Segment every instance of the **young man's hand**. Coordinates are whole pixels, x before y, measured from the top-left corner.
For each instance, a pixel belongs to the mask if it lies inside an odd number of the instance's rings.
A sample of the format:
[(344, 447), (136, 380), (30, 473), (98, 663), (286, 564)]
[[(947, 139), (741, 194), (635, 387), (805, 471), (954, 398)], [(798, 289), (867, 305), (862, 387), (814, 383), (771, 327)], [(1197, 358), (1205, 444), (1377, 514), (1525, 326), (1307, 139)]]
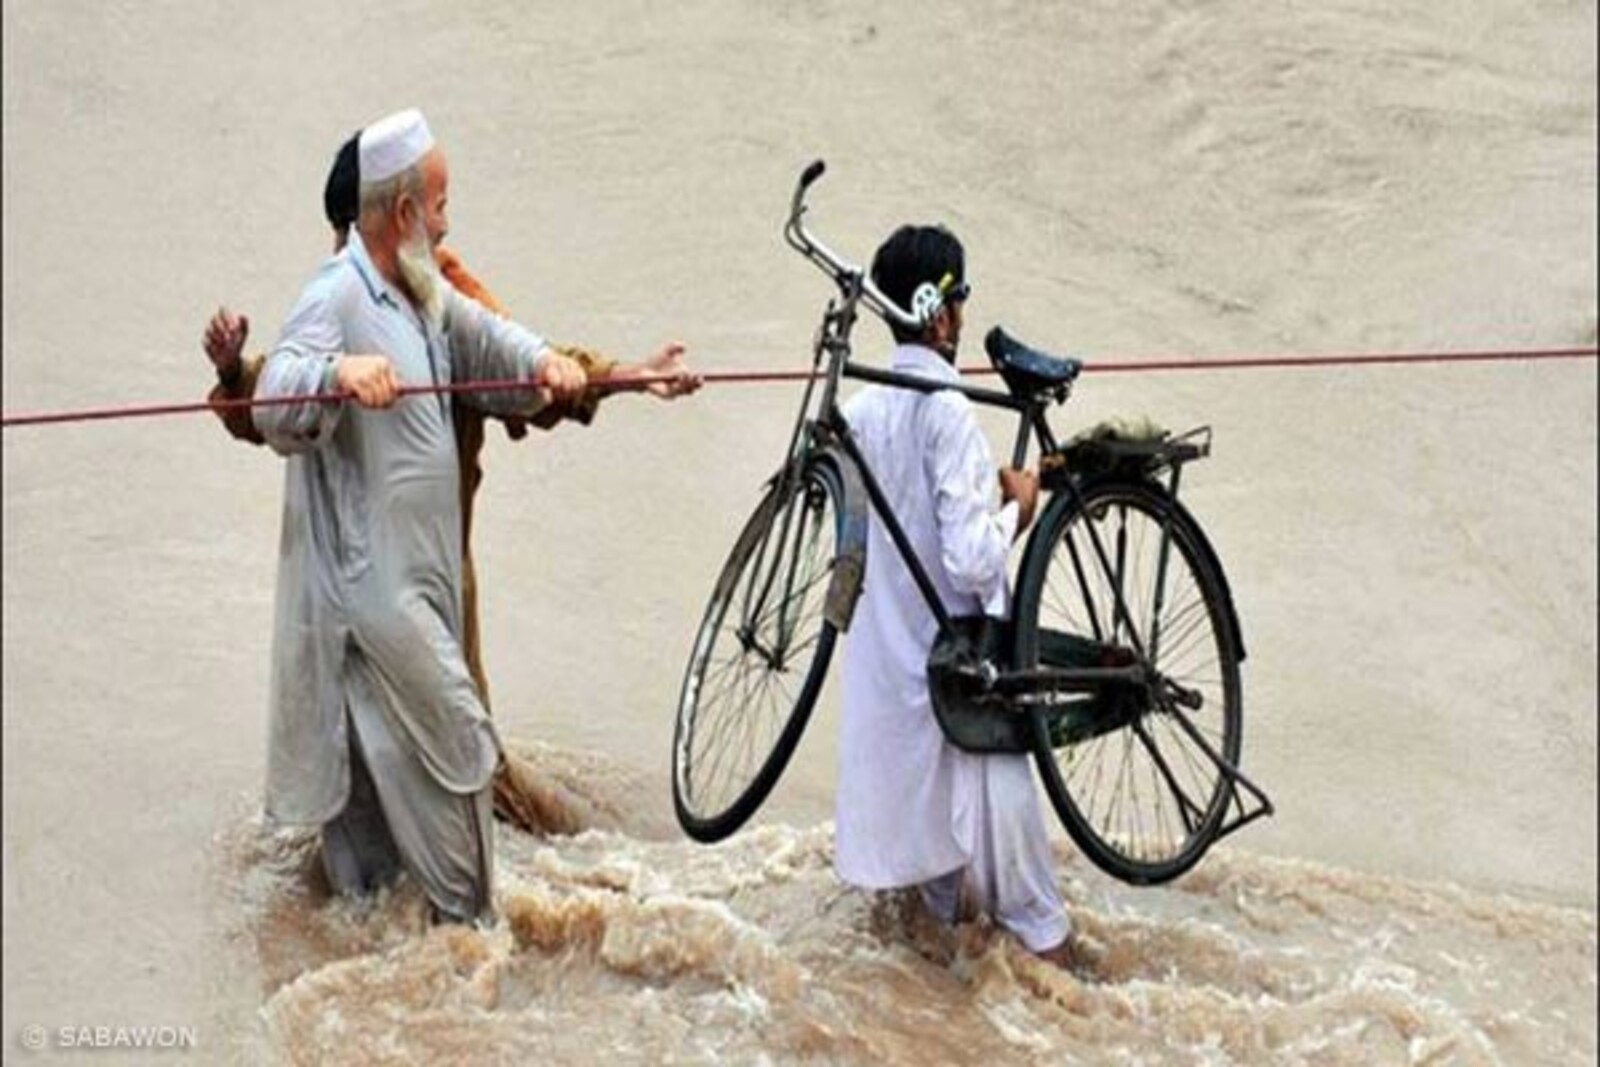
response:
[(1012, 468), (1000, 468), (999, 475), (1002, 497), (1005, 502), (1016, 501), (1019, 508), (1019, 518), (1015, 536), (1019, 538), (1032, 522), (1036, 508), (1038, 495), (1038, 482), (1037, 475), (1031, 471)]
[(353, 397), (360, 406), (370, 408), (388, 408), (398, 399), (400, 384), (391, 360), (385, 355), (346, 355), (339, 358), (335, 368), (336, 384), (339, 391)]
[(639, 370), (641, 376), (668, 379), (664, 381), (654, 381), (648, 387), (648, 392), (661, 399), (670, 400), (682, 395), (692, 394), (702, 386), (703, 379), (692, 371), (683, 360), (685, 348), (681, 343), (671, 342), (641, 364)]
[(636, 364), (619, 365), (613, 368), (605, 378), (605, 382), (615, 384), (642, 381), (646, 382), (641, 391), (663, 400), (669, 400), (696, 392), (703, 384), (703, 378), (691, 370), (683, 358), (685, 347), (679, 342), (669, 342), (649, 358)]

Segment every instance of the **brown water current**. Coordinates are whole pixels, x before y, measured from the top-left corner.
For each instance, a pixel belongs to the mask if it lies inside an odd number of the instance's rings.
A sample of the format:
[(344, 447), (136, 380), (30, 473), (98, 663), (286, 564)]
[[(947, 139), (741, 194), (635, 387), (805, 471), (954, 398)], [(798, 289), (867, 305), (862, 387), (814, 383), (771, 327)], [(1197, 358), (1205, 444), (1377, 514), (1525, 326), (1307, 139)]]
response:
[[(242, 1045), (270, 1061), (305, 1064), (600, 1062), (922, 1064), (963, 1062), (1135, 1064), (1514, 1064), (1587, 1062), (1595, 1055), (1596, 929), (1593, 913), (1432, 884), (1362, 875), (1309, 861), (1274, 860), (1218, 846), (1194, 873), (1165, 888), (1135, 889), (1109, 879), (1062, 845), (1056, 864), (1075, 922), (1099, 952), (1081, 971), (1060, 971), (985, 924), (941, 928), (905, 896), (845, 890), (831, 874), (831, 827), (763, 826), (712, 847), (655, 838), (650, 828), (618, 824), (545, 840), (499, 827), (499, 922), (490, 928), (429, 927), (422, 898), (405, 882), (368, 907), (325, 898), (313, 837), (241, 821), (226, 833), (219, 854), (236, 949), (260, 983), (264, 1025)], [(544, 747), (523, 751), (559, 780), (573, 756)]]

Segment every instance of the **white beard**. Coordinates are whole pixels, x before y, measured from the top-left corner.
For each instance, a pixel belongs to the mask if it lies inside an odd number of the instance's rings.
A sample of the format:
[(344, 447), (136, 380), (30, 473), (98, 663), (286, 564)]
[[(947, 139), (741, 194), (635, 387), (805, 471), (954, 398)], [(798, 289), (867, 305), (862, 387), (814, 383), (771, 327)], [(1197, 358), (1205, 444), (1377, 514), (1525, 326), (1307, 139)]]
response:
[(418, 231), (401, 244), (397, 252), (398, 267), (414, 299), (429, 322), (436, 327), (442, 327), (446, 283), (438, 269), (426, 231), (419, 227)]

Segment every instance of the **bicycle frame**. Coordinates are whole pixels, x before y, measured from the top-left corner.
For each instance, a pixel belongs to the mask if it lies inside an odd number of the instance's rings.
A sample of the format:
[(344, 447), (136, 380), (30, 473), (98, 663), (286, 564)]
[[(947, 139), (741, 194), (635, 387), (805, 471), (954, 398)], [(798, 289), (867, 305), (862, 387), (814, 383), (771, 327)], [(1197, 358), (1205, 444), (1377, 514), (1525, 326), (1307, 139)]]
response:
[[(796, 499), (788, 490), (818, 455), (837, 454), (846, 481), (857, 481), (943, 634), (956, 626), (852, 434), (837, 398), (843, 378), (924, 392), (957, 391), (976, 404), (1017, 412), (1018, 425), (1011, 458), (1013, 468), (1025, 466), (1031, 440), (1037, 440), (1041, 456), (1057, 456), (1062, 450), (1045, 416), (1047, 408), (1068, 398), (1070, 381), (1026, 395), (957, 383), (944, 383), (854, 363), (850, 338), (863, 304), (888, 324), (916, 328), (920, 323), (878, 289), (864, 271), (828, 248), (803, 226), (805, 191), (824, 171), (820, 160), (806, 170), (796, 188), (784, 232), (786, 241), (832, 279), (840, 293), (828, 303), (814, 343), (812, 368), (791, 435), (786, 461), (774, 478), (785, 514), (769, 527), (758, 552), (757, 563), (745, 601), (743, 634), (754, 634), (754, 621), (762, 617), (781, 569), (784, 576), (778, 611), (789, 612), (795, 569), (764, 566), (773, 533), (786, 545)], [(1120, 558), (1115, 561), (1093, 523), (1086, 524), (1092, 560), (1081, 560), (1076, 545), (1068, 545), (1081, 584), (1085, 565), (1098, 566), (1112, 593), (1109, 621), (1090, 613), (1094, 641), (1109, 645), (1127, 639), (1137, 661), (1126, 666), (1016, 668), (986, 657), (969, 666), (978, 689), (1019, 713), (1050, 706), (1071, 743), (1127, 727), (1135, 732), (1181, 802), (1186, 821), (1200, 815), (1136, 715), (1109, 714), (1082, 700), (1061, 702), (1064, 696), (1100, 695), (1113, 685), (1143, 686), (1227, 777), (1237, 815), (1217, 829), (1218, 838), (1273, 810), (1270, 799), (1200, 733), (1179, 708), (1198, 709), (1202, 698), (1152, 669), (1161, 644), (1160, 620), (1171, 548), (1171, 512), (1162, 524), (1150, 633), (1140, 634), (1124, 594)], [(1209, 454), (1209, 427), (1163, 443), (1131, 477), (1151, 479), (1167, 471), (1166, 492), (1176, 505), (1183, 464)], [(852, 573), (835, 576), (829, 604), (846, 603), (828, 617), (839, 630), (847, 629), (862, 575), (858, 566)], [(1083, 502), (1077, 477), (1045, 478), (1045, 492), (1065, 492), (1078, 508)], [(773, 666), (782, 666), (792, 625), (780, 614), (776, 649), (761, 651)], [(852, 533), (861, 543), (842, 545), (840, 558), (865, 558), (865, 529)], [(1257, 809), (1247, 812), (1238, 791), (1242, 788), (1256, 797)], [(1230, 595), (1226, 604), (1234, 634), (1240, 634)], [(1219, 563), (1215, 570), (1225, 588), (1226, 580)], [(1216, 560), (1201, 534), (1202, 550)], [(822, 394), (812, 413), (819, 380)]]
[[(1054, 454), (1060, 446), (1044, 414), (1051, 401), (1064, 401), (1069, 391), (1064, 387), (1054, 395), (1023, 396), (966, 384), (940, 383), (910, 375), (852, 363), (850, 337), (863, 303), (887, 323), (916, 328), (917, 320), (880, 291), (860, 267), (847, 262), (803, 226), (805, 190), (824, 172), (820, 160), (807, 168), (796, 188), (784, 233), (787, 243), (820, 268), (840, 289), (839, 297), (828, 304), (814, 344), (812, 370), (791, 437), (787, 461), (777, 477), (784, 480), (798, 477), (809, 454), (837, 447), (855, 470), (869, 501), (941, 630), (949, 630), (953, 620), (885, 497), (872, 468), (857, 446), (837, 400), (840, 381), (847, 378), (922, 392), (954, 391), (981, 405), (1018, 412), (1019, 418), (1011, 466), (1021, 468), (1026, 463), (1030, 439), (1037, 439), (1042, 454)], [(1112, 681), (1139, 681), (1137, 668), (1062, 670), (1046, 668), (1011, 673), (1006, 682), (1020, 691), (1054, 687), (1073, 692), (1086, 692)], [(1132, 616), (1117, 584), (1114, 627), (1119, 620), (1132, 632)], [(823, 359), (828, 361), (817, 415), (807, 418)], [(1091, 529), (1095, 552), (1107, 575), (1112, 573), (1104, 547)], [(1171, 491), (1176, 494), (1178, 465), (1174, 465)], [(1063, 488), (1075, 495), (1077, 487), (1068, 479)], [(770, 581), (756, 605), (763, 608)], [(1142, 642), (1135, 649), (1144, 655)]]

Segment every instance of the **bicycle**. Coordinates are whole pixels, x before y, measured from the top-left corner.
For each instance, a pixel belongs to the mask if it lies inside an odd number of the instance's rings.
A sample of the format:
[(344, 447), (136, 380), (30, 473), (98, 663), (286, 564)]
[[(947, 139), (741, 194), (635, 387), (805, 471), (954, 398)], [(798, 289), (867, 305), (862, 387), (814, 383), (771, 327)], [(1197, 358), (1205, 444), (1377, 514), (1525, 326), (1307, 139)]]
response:
[[(1081, 851), (1109, 874), (1140, 885), (1168, 881), (1192, 867), (1215, 841), (1274, 810), (1268, 797), (1240, 771), (1243, 638), (1225, 573), (1202, 528), (1177, 498), (1184, 465), (1210, 454), (1209, 426), (1179, 435), (1097, 433), (1058, 443), (1044, 412), (1067, 399), (1083, 364), (1023, 346), (996, 326), (984, 346), (1007, 391), (936, 383), (851, 362), (850, 336), (862, 305), (883, 319), (916, 328), (920, 321), (880, 292), (862, 269), (841, 258), (804, 227), (806, 192), (825, 170), (820, 159), (802, 173), (792, 197), (784, 239), (836, 283), (814, 342), (812, 366), (785, 458), (735, 543), (713, 590), (689, 659), (679, 699), (673, 746), (673, 807), (686, 834), (711, 843), (736, 831), (764, 803), (798, 745), (822, 686), (839, 633), (847, 629), (863, 580), (869, 507), (879, 518), (940, 627), (928, 666), (934, 713), (948, 741), (969, 751), (1032, 753), (1050, 804)], [(975, 402), (1019, 413), (1012, 466), (1023, 467), (1032, 439), (1040, 448), (1041, 507), (1019, 567), (1011, 620), (952, 616), (945, 608), (853, 439), (836, 397), (843, 377), (916, 390), (957, 389)]]

